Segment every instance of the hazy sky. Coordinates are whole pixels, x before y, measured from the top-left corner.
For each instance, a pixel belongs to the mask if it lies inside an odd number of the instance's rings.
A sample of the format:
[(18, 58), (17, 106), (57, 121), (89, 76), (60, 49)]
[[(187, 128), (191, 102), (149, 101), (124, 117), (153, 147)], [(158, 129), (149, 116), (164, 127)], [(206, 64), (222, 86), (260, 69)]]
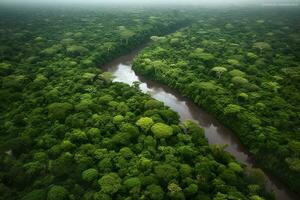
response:
[(300, 0), (0, 0), (0, 2), (5, 3), (29, 4), (32, 3), (39, 4), (43, 3), (60, 4), (91, 4), (102, 3), (127, 4), (131, 3), (144, 4), (194, 4), (215, 5), (233, 5), (231, 4), (240, 5), (252, 4), (265, 5), (282, 6), (295, 5), (293, 6), (298, 5), (299, 7), (300, 1)]

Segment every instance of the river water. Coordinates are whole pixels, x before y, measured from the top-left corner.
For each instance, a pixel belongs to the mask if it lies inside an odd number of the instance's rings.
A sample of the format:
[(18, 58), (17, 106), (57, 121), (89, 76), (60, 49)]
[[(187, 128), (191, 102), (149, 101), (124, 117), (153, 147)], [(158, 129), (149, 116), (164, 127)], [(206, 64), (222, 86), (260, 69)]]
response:
[[(147, 79), (135, 73), (132, 69), (132, 62), (135, 55), (142, 49), (140, 48), (128, 54), (120, 57), (105, 65), (103, 69), (106, 71), (111, 72), (114, 76), (113, 82), (122, 82), (131, 85), (136, 81), (140, 82), (139, 86), (141, 91), (150, 95), (154, 98), (162, 102), (178, 113), (180, 116), (180, 120), (190, 119), (198, 123), (205, 131), (205, 135), (208, 140), (209, 144), (213, 144), (226, 145), (225, 150), (231, 153), (239, 162), (244, 164), (249, 168), (253, 168), (255, 164), (250, 155), (233, 132), (217, 121), (213, 116), (202, 109), (190, 100), (164, 85)], [(273, 191), (278, 199), (283, 200), (289, 200), (296, 199), (295, 195), (290, 193), (283, 185), (270, 175), (266, 174), (266, 186), (269, 191)]]

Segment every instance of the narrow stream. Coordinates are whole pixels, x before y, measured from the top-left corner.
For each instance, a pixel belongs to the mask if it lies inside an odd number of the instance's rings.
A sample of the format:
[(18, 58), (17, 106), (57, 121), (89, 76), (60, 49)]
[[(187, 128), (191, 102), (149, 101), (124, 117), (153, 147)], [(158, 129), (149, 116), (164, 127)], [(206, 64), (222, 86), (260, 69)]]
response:
[[(238, 138), (234, 135), (234, 133), (217, 121), (214, 117), (198, 106), (190, 100), (184, 97), (177, 92), (161, 84), (147, 79), (136, 74), (132, 69), (132, 62), (134, 57), (142, 49), (137, 49), (131, 53), (120, 57), (107, 64), (104, 68), (105, 71), (111, 72), (114, 76), (114, 82), (122, 82), (131, 85), (136, 81), (140, 81), (140, 88), (142, 92), (147, 93), (156, 99), (168, 106), (175, 111), (179, 113), (181, 120), (191, 119), (196, 122), (205, 129), (205, 135), (210, 144), (228, 145), (225, 150), (231, 153), (240, 163), (244, 163), (249, 168), (254, 168), (254, 162), (250, 155), (240, 142)], [(266, 186), (268, 190), (274, 192), (279, 200), (289, 200), (296, 199), (293, 194), (290, 194), (286, 188), (273, 177), (267, 174)]]

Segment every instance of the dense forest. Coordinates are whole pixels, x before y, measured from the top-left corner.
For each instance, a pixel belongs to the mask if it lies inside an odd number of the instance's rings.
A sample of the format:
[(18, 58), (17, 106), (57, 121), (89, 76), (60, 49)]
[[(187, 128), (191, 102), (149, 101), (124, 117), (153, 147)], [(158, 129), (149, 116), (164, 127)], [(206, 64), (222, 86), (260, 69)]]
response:
[(155, 200), (166, 199), (249, 199), (254, 200), (273, 199), (272, 195), (266, 193), (264, 189), (264, 174), (259, 170), (247, 170), (219, 146), (209, 146), (204, 136), (203, 129), (191, 121), (179, 122), (178, 115), (160, 102), (143, 93), (136, 87), (131, 87), (122, 83), (113, 83), (111, 73), (101, 71), (102, 64), (148, 40), (150, 36), (163, 34), (187, 24), (185, 14), (167, 10), (137, 10), (112, 12), (114, 10), (65, 11), (20, 11), (15, 16), (5, 9), (1, 14), (1, 40), (0, 44), (1, 60), (0, 68), (1, 82), (0, 96), (1, 100), (0, 183), (0, 199), (42, 200), (93, 199), (97, 200), (116, 199), (151, 199)]
[(254, 156), (258, 164), (278, 177), (288, 185), (290, 189), (299, 192), (300, 184), (300, 67), (300, 28), (299, 24), (300, 14), (299, 10), (284, 10), (278, 16), (278, 10), (271, 9), (243, 12), (236, 12), (206, 13), (195, 23), (168, 36), (161, 37), (155, 36), (151, 38), (154, 42), (136, 58), (133, 67), (138, 73), (166, 84), (188, 97), (200, 106), (212, 113), (224, 124), (233, 130), (239, 137), (242, 142)]
[(229, 11), (203, 9), (137, 8), (51, 8), (0, 8), (0, 199), (7, 200), (133, 200), (138, 199), (161, 200), (168, 199), (227, 200), (253, 200), (276, 199), (275, 195), (265, 189), (265, 175), (260, 168), (248, 168), (239, 162), (220, 145), (210, 145), (205, 137), (203, 128), (191, 120), (181, 121), (178, 114), (167, 106), (140, 90), (138, 82), (132, 85), (113, 81), (113, 75), (103, 70), (103, 66), (110, 61), (146, 43), (151, 42), (135, 59), (133, 67), (139, 74), (167, 85), (183, 94), (216, 116), (220, 122), (231, 128), (253, 155), (259, 167), (276, 175), (295, 193), (300, 186), (300, 112), (299, 101), (300, 65), (300, 42), (299, 11), (284, 12), (279, 16), (274, 11)]

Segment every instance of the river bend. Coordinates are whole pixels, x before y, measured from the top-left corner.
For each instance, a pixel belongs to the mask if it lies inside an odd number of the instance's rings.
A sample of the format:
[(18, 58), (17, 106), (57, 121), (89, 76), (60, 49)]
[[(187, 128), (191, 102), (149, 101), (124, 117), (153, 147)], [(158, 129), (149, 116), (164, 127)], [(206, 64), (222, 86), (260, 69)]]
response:
[[(210, 114), (187, 98), (184, 97), (174, 90), (164, 85), (147, 79), (135, 73), (132, 68), (133, 57), (142, 49), (140, 48), (126, 55), (120, 57), (105, 65), (104, 70), (112, 73), (114, 76), (113, 82), (122, 82), (131, 85), (136, 81), (140, 82), (139, 86), (141, 91), (162, 102), (178, 113), (180, 116), (180, 120), (190, 119), (194, 121), (204, 128), (206, 137), (208, 140), (209, 144), (213, 144), (226, 145), (225, 150), (231, 153), (239, 162), (244, 164), (249, 168), (254, 168), (254, 162), (250, 155), (233, 132), (220, 123)], [(269, 191), (273, 191), (279, 200), (290, 200), (295, 199), (282, 184), (278, 182), (275, 178), (267, 174), (266, 186)]]

